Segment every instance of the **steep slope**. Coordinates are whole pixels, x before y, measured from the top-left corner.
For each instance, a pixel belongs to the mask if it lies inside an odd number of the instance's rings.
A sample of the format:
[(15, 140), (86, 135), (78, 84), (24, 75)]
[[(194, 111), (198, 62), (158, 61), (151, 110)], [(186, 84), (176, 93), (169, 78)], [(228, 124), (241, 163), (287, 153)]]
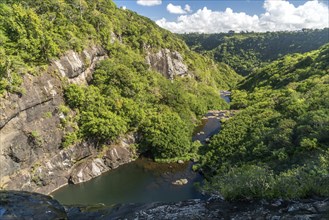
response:
[(236, 33), (204, 34), (190, 34), (180, 35), (191, 48), (195, 51), (209, 55), (217, 61), (226, 63), (234, 69), (238, 73), (245, 76), (249, 74), (254, 70), (265, 65), (270, 62), (275, 60), (285, 55), (293, 53), (302, 53), (314, 50), (329, 42), (329, 29), (327, 28), (320, 30), (315, 30), (303, 29), (302, 31), (292, 32), (278, 32), (256, 33)]
[(324, 196), (329, 196), (329, 116), (329, 61), (329, 44), (309, 53), (289, 55), (266, 66), (248, 78), (243, 87), (250, 91), (238, 90), (232, 92), (232, 108), (240, 108), (239, 114), (224, 123), (221, 132), (212, 139), (208, 151), (203, 158), (204, 168), (212, 178), (211, 189), (219, 190), (227, 199), (264, 198), (296, 198), (300, 198), (317, 195)]
[(198, 118), (209, 109), (220, 109), (229, 107), (218, 95), (218, 90), (235, 86), (240, 77), (231, 68), (224, 64), (218, 64), (189, 50), (185, 43), (171, 33), (160, 28), (153, 22), (130, 11), (117, 8), (111, 0), (77, 1), (73, 0), (31, 1), (5, 0), (0, 3), (0, 92), (1, 96), (0, 123), (0, 180), (2, 188), (19, 189), (47, 193), (70, 181), (74, 183), (83, 182), (119, 165), (133, 160), (137, 151), (150, 151), (156, 159), (188, 158), (196, 153), (196, 147), (191, 144), (191, 136), (193, 128), (198, 122)]
[(256, 88), (265, 87), (270, 87), (274, 89), (279, 89), (283, 88), (289, 84), (294, 83), (299, 83), (309, 78), (314, 77), (318, 77), (325, 76), (328, 72), (329, 67), (328, 63), (329, 57), (329, 49), (328, 44), (318, 50), (303, 54), (298, 54), (298, 53), (285, 56), (284, 57), (273, 62), (272, 63), (248, 76), (245, 80), (240, 83), (239, 88), (244, 89), (250, 91)]

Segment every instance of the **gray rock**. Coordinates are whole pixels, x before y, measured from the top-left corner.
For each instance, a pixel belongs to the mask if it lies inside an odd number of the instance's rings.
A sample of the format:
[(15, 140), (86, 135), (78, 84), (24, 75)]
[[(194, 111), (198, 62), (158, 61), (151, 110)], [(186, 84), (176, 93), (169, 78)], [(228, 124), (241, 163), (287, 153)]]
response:
[(7, 211), (6, 208), (0, 207), (0, 217), (4, 216), (5, 212)]
[(273, 206), (277, 207), (282, 205), (282, 201), (283, 200), (280, 199), (276, 200), (276, 201), (272, 203), (272, 207)]
[(284, 220), (299, 219), (303, 220), (310, 219), (328, 219), (329, 213), (320, 211), (314, 214), (299, 212), (293, 214), (291, 213), (287, 213), (287, 207), (297, 203), (301, 205), (314, 205), (314, 201), (300, 201), (298, 202), (282, 201), (282, 206), (278, 207), (271, 206), (271, 202), (265, 203), (261, 201), (250, 201), (228, 202), (216, 197), (212, 197), (206, 201), (200, 200), (192, 200), (170, 203), (153, 203), (141, 205), (136, 204), (118, 205), (111, 207), (102, 207), (88, 211), (88, 207), (69, 207), (67, 210), (68, 216), (72, 219), (138, 219), (169, 219), (230, 219), (241, 220), (252, 219)]
[(67, 215), (63, 206), (49, 196), (46, 196), (41, 194), (24, 192), (12, 191), (0, 191), (0, 219), (45, 219), (54, 220), (67, 219)]
[[(73, 131), (71, 127), (67, 126), (63, 128), (62, 122), (66, 117), (73, 117), (75, 113), (71, 112), (66, 116), (59, 110), (59, 106), (64, 104), (62, 80), (66, 80), (71, 83), (86, 84), (91, 79), (96, 63), (107, 57), (105, 51), (101, 47), (93, 46), (80, 53), (69, 51), (58, 60), (54, 60), (46, 71), (36, 76), (26, 74), (23, 78), (22, 89), (24, 94), (6, 94), (0, 98), (0, 165), (1, 169), (0, 176), (0, 187), (5, 189), (31, 191), (43, 193), (49, 193), (58, 188), (67, 184), (70, 179), (79, 182), (88, 180), (120, 165), (131, 161), (136, 156), (130, 149), (130, 141), (134, 141), (134, 137), (128, 135), (122, 138), (116, 146), (110, 146), (113, 152), (105, 152), (104, 158), (98, 158), (100, 154), (94, 143), (83, 142), (62, 150), (61, 145), (65, 131)], [(77, 179), (78, 174), (83, 176)]]
[(167, 78), (172, 80), (177, 76), (183, 77), (184, 76), (190, 76), (188, 72), (188, 66), (183, 63), (183, 59), (180, 53), (176, 51), (173, 52), (168, 49), (161, 49), (159, 52), (155, 53), (148, 52), (146, 59), (146, 61), (151, 67), (151, 68), (160, 73)]
[(85, 84), (92, 78), (92, 74), (96, 65), (96, 63), (107, 58), (105, 50), (100, 47), (94, 46), (86, 49), (80, 54), (74, 51), (69, 51), (63, 56), (58, 60), (53, 61), (50, 68), (50, 71), (58, 71), (62, 77), (67, 77), (71, 83)]
[(51, 197), (35, 193), (12, 191), (0, 191), (0, 215), (1, 219), (60, 219), (85, 220), (126, 219), (146, 219), (150, 220), (165, 219), (228, 219), (236, 220), (255, 219), (284, 220), (288, 220), (293, 219), (298, 220), (319, 219), (328, 219), (329, 214), (328, 207), (322, 211), (316, 211), (316, 213), (306, 213), (300, 208), (294, 213), (286, 211), (289, 207), (304, 207), (315, 206), (320, 203), (325, 204), (327, 200), (320, 200), (286, 201), (282, 201), (281, 207), (274, 207), (270, 205), (274, 202), (252, 201), (247, 201), (229, 202), (217, 197), (213, 197), (205, 201), (197, 199), (177, 202), (167, 203), (131, 204), (121, 205), (117, 205), (109, 207), (99, 204), (88, 206), (70, 206), (64, 207)]

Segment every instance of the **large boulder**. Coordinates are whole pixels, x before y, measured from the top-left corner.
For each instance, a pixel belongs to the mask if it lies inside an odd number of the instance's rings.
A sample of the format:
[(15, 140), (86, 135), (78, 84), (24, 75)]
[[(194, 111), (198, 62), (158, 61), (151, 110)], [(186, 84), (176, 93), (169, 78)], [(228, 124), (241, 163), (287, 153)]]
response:
[(67, 219), (67, 215), (63, 206), (58, 202), (50, 197), (41, 194), (25, 192), (21, 191), (0, 191), (0, 219), (16, 220), (31, 220), (35, 219), (54, 220), (62, 220)]

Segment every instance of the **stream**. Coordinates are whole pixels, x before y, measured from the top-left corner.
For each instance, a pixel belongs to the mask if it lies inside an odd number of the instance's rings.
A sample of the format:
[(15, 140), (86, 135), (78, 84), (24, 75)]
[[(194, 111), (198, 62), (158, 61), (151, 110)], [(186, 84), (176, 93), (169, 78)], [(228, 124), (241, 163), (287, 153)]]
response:
[[(50, 194), (61, 203), (67, 205), (86, 205), (103, 204), (108, 206), (120, 203), (128, 204), (129, 203), (147, 203), (160, 201), (163, 202), (175, 202), (190, 199), (204, 199), (208, 197), (204, 195), (198, 190), (196, 185), (201, 184), (204, 178), (198, 173), (192, 171), (193, 162), (189, 161), (182, 164), (176, 163), (157, 163), (148, 158), (141, 157), (135, 161), (121, 166), (89, 181), (84, 183), (74, 185), (70, 184)], [(202, 120), (202, 124), (196, 128), (192, 140), (198, 140), (204, 144), (208, 138), (220, 131), (220, 120), (210, 111)], [(184, 185), (177, 185), (171, 184), (179, 179), (187, 179), (188, 183)], [(226, 91), (221, 91), (220, 95), (228, 102), (230, 93)]]

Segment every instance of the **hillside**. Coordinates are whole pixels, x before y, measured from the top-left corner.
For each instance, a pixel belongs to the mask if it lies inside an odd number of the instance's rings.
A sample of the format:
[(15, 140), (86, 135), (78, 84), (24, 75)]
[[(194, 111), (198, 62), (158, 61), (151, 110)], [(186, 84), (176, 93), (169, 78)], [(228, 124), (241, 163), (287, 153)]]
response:
[[(151, 20), (125, 8), (119, 8), (110, 0), (1, 0), (0, 8), (0, 189), (9, 189), (38, 192), (47, 194), (69, 183), (75, 184), (85, 182), (119, 166), (132, 161), (144, 154), (159, 162), (174, 162), (178, 166), (191, 159), (200, 161), (197, 165), (209, 181), (204, 189), (224, 196), (228, 200), (253, 199), (329, 197), (329, 67), (329, 29), (288, 32), (208, 34), (176, 35), (159, 27)], [(198, 142), (192, 142), (193, 131), (209, 110), (225, 113), (222, 118), (218, 115), (209, 116), (218, 122), (221, 131), (203, 145)], [(226, 103), (220, 96), (220, 90), (232, 90), (231, 103)], [(169, 182), (170, 186), (178, 181)]]
[(2, 168), (1, 177), (1, 187), (43, 192), (49, 192), (69, 181), (76, 183), (86, 181), (108, 170), (133, 160), (141, 152), (150, 152), (152, 157), (159, 160), (188, 159), (196, 154), (197, 148), (191, 141), (192, 132), (202, 115), (210, 109), (224, 109), (229, 107), (219, 96), (219, 90), (234, 87), (240, 78), (227, 64), (215, 62), (190, 50), (184, 42), (168, 31), (160, 28), (152, 21), (131, 11), (118, 8), (111, 0), (78, 1), (66, 0), (45, 1), (41, 0), (5, 0), (0, 3), (0, 103), (0, 123), (1, 147), (0, 164)]
[(329, 196), (329, 180), (328, 176), (329, 166), (329, 88), (329, 61), (329, 44), (308, 53), (288, 55), (267, 65), (249, 76), (241, 86), (247, 90), (233, 90), (231, 108), (240, 110), (236, 116), (224, 122), (221, 132), (212, 138), (204, 157), (203, 162), (204, 168), (211, 177), (210, 189), (220, 191), (227, 199), (266, 198), (302, 198), (316, 195)]
[(302, 31), (292, 32), (278, 32), (256, 33), (230, 33), (208, 34), (188, 34), (180, 35), (185, 41), (193, 50), (203, 54), (207, 54), (217, 61), (226, 63), (234, 69), (238, 73), (245, 76), (258, 68), (262, 67), (268, 63), (288, 54), (297, 53), (302, 53), (314, 50), (329, 42), (328, 28), (320, 30), (313, 30), (303, 29)]

